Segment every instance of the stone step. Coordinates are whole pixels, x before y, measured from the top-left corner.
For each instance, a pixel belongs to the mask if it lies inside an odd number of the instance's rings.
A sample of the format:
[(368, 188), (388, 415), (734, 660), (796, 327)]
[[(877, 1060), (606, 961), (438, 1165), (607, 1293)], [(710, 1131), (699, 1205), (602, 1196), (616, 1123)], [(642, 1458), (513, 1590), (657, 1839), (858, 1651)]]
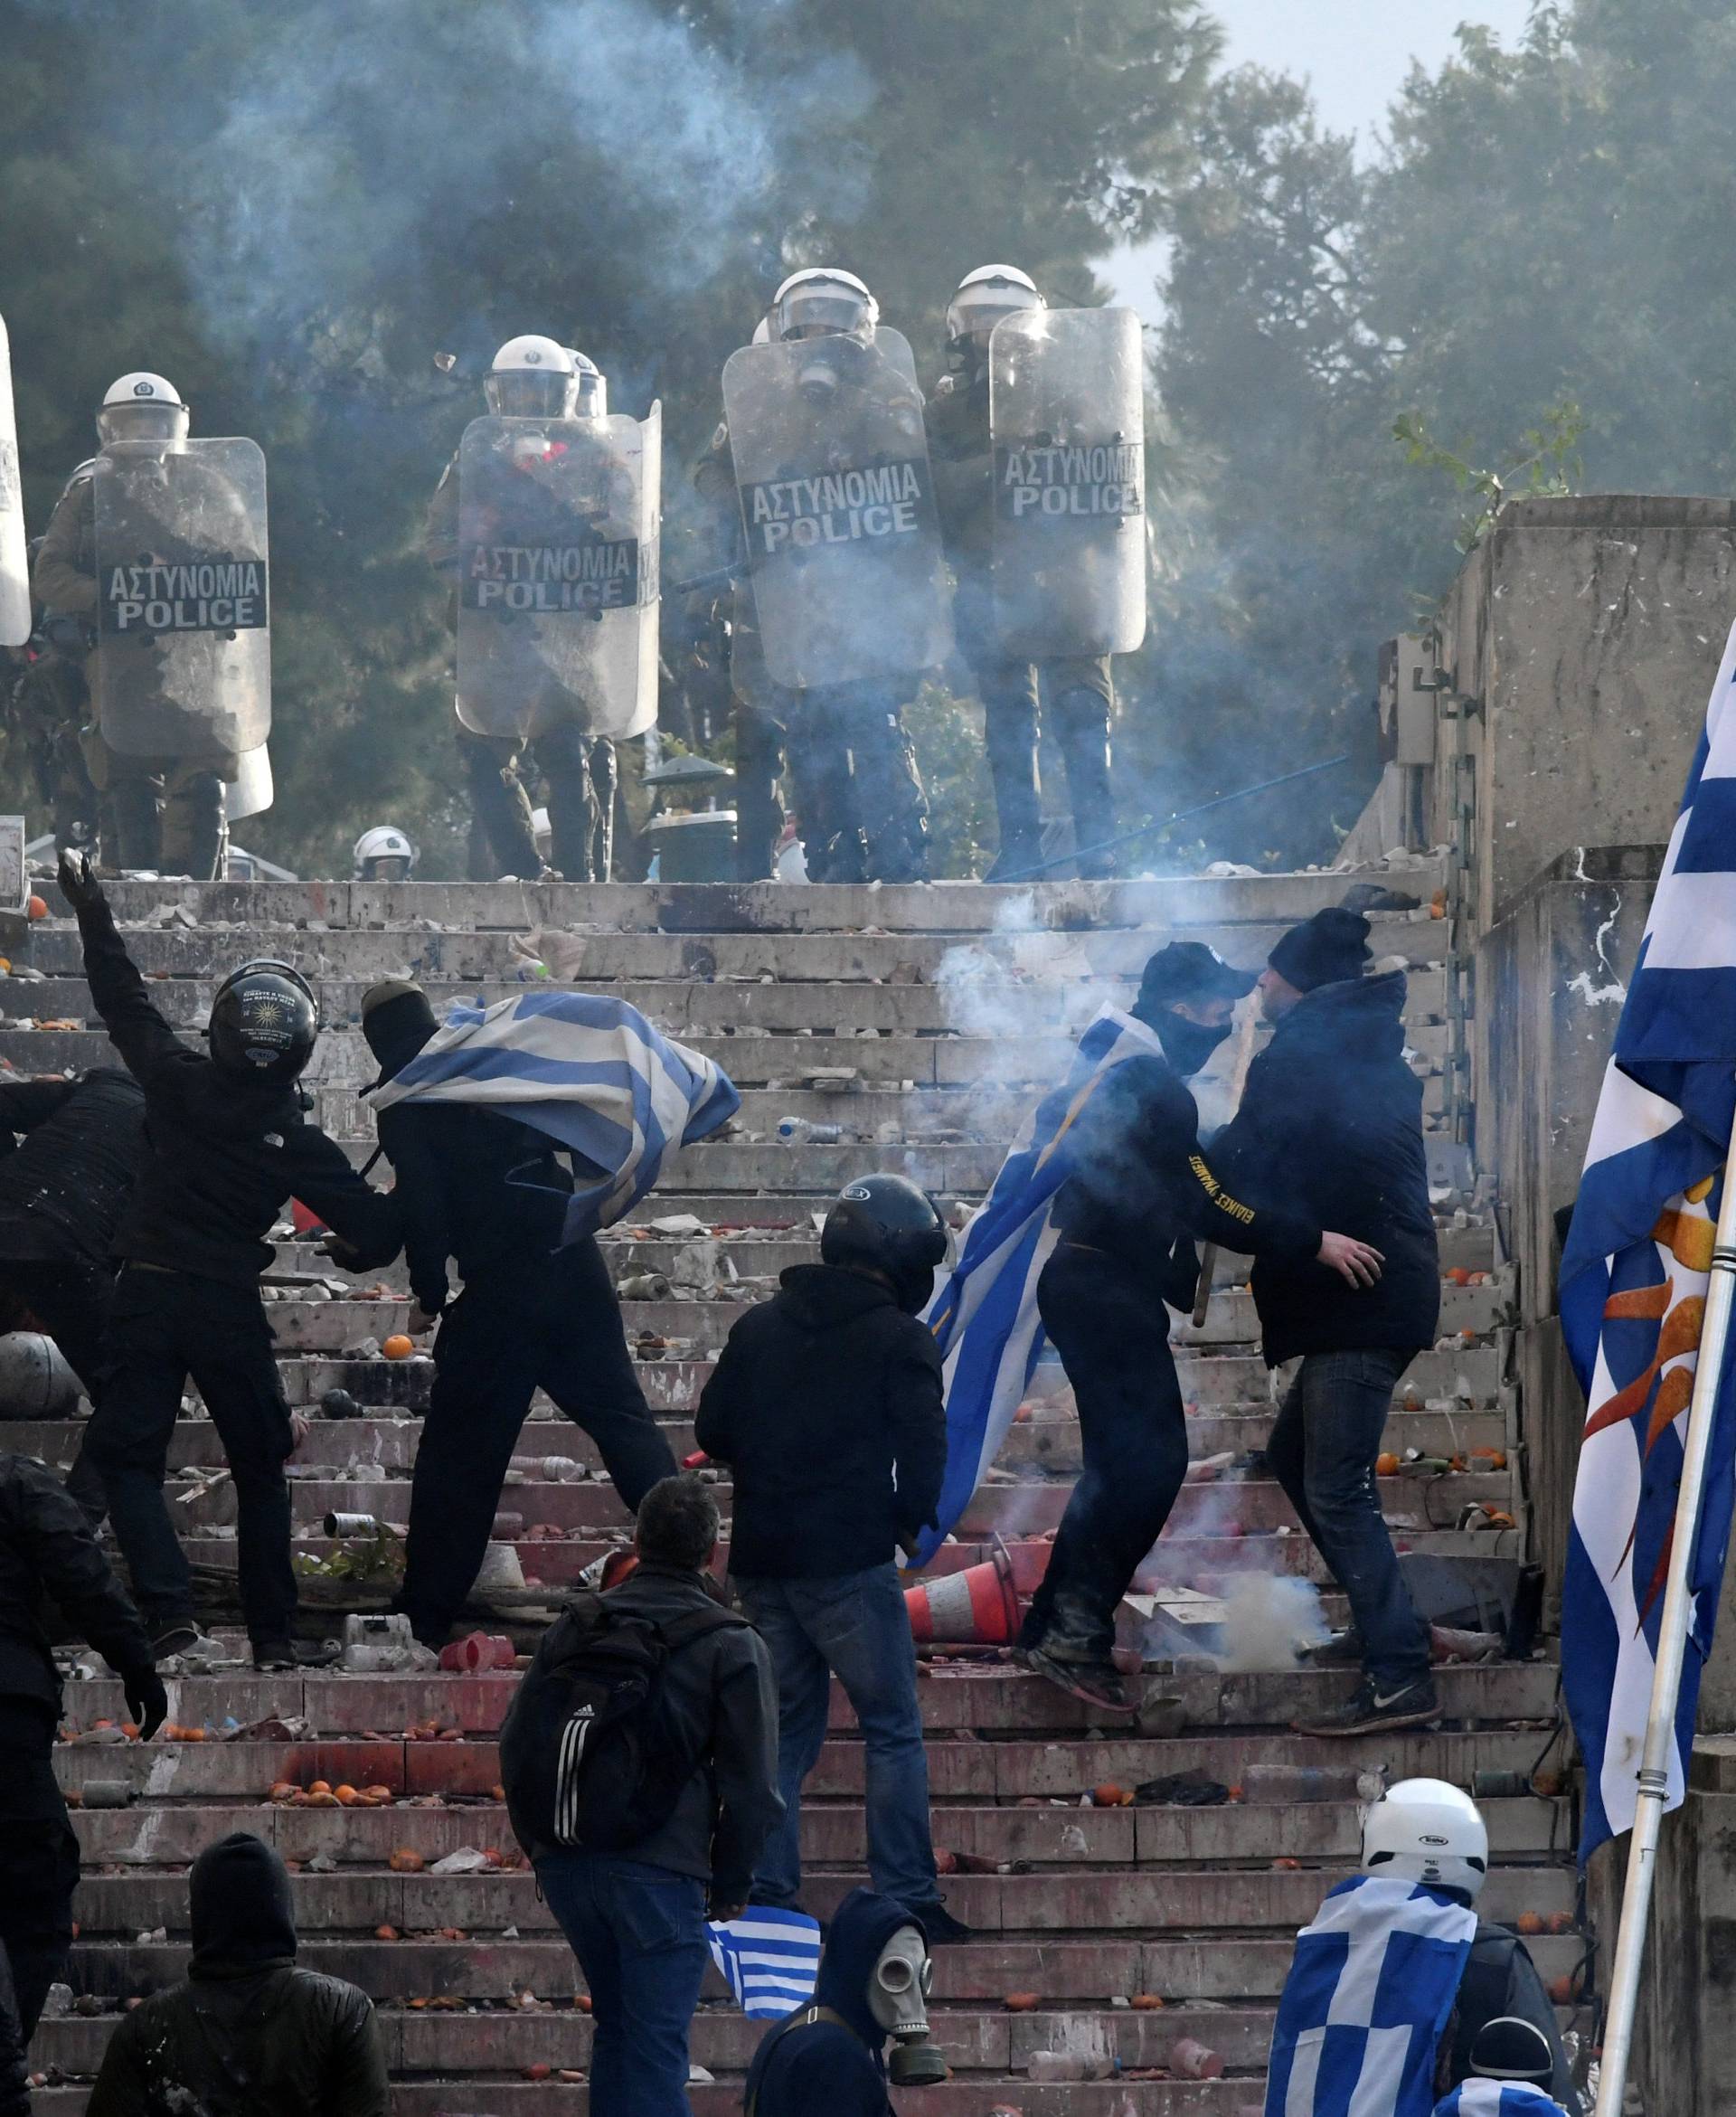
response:
[[(402, 1730), (438, 1712), (444, 1726), (491, 1734), (499, 1727), (517, 1682), (512, 1671), (462, 1678), (314, 1672), (265, 1675), (244, 1668), (230, 1675), (170, 1678), (170, 1719), (180, 1725), (221, 1727), (227, 1718), (248, 1726), (269, 1715), (303, 1718), (316, 1734), (328, 1737)], [(1039, 1730), (1079, 1733), (1105, 1716), (1034, 1676), (1003, 1663), (934, 1663), (917, 1689), (925, 1729), (933, 1732), (967, 1730), (978, 1735)], [(1291, 1718), (1323, 1709), (1350, 1694), (1355, 1672), (1312, 1668), (1283, 1671), (1231, 1673), (1192, 1668), (1152, 1681), (1156, 1692), (1182, 1699), (1189, 1725), (1195, 1727), (1287, 1727)], [(1551, 1662), (1539, 1660), (1440, 1668), (1435, 1673), (1446, 1723), (1549, 1722), (1554, 1711), (1558, 1673)], [(99, 1717), (120, 1721), (127, 1708), (117, 1680), (99, 1677), (69, 1687), (62, 1718), (71, 1728), (90, 1728)], [(840, 1731), (854, 1725), (848, 1700), (836, 1684), (832, 1688), (830, 1725)], [(1075, 1779), (1072, 1792), (1099, 1781)], [(1320, 1743), (1323, 1762), (1339, 1753)], [(89, 1744), (121, 1754), (121, 1744)]]
[[(1081, 1737), (1078, 1726), (1044, 1735), (1002, 1734), (994, 1740), (932, 1733), (926, 1743), (931, 1795), (936, 1803), (1064, 1801), (1067, 1808), (1040, 1811), (1084, 1817), (1079, 1802), (1094, 1786), (1110, 1781), (1129, 1789), (1164, 1774), (1195, 1771), (1231, 1787), (1256, 1765), (1315, 1764), (1386, 1772), (1391, 1780), (1428, 1775), (1468, 1787), (1477, 1771), (1532, 1771), (1544, 1747), (1539, 1729), (1493, 1725), (1412, 1731), (1326, 1743), (1284, 1730), (1241, 1729), (1230, 1735), (1208, 1726), (1162, 1738), (1121, 1733)], [(488, 1798), (501, 1775), (494, 1740), (472, 1734), (450, 1742), (410, 1740), (375, 1731), (300, 1740), (155, 1741), (149, 1744), (62, 1742), (53, 1751), (57, 1777), (71, 1792), (92, 1781), (125, 1781), (165, 1817), (222, 1802), (253, 1804), (259, 1829), (278, 1811), (264, 1798), (275, 1782), (385, 1785), (398, 1795)], [(818, 1802), (863, 1799), (864, 1754), (861, 1742), (842, 1731), (829, 1737), (806, 1785), (805, 1800)], [(68, 1687), (69, 1709), (80, 1725), (101, 1717), (81, 1685)], [(439, 1707), (439, 1687), (422, 1692), (423, 1716)], [(179, 1711), (202, 1709), (176, 1695)], [(1238, 1815), (1260, 1804), (1238, 1804)]]
[[(316, 931), (288, 924), (248, 927), (244, 937), (224, 929), (145, 924), (122, 929), (129, 955), (146, 977), (213, 980), (232, 968), (239, 950), (290, 961), (313, 981), (368, 980), (409, 974), (433, 988), (483, 978), (514, 980), (533, 966), (539, 941), (549, 952), (548, 969), (557, 982), (590, 986), (647, 980), (831, 982), (931, 983), (993, 973), (1065, 981), (1084, 975), (1136, 979), (1160, 936), (1148, 929), (987, 933), (961, 941), (957, 934), (907, 932), (736, 932), (685, 934), (637, 930), (587, 931), (430, 931), (425, 928)], [(1438, 965), (1445, 957), (1448, 928), (1422, 912), (1376, 915), (1368, 942), (1375, 958), (1399, 958), (1412, 965)], [(1189, 934), (1251, 968), (1260, 965), (1290, 922), (1281, 918), (1190, 928)], [(83, 953), (76, 928), (69, 922), (40, 925), (18, 959), (52, 978), (81, 978)]]
[[(118, 921), (151, 917), (165, 905), (185, 905), (202, 922), (256, 926), (319, 922), (333, 928), (409, 928), (420, 921), (471, 929), (516, 931), (533, 927), (696, 932), (892, 931), (986, 933), (1024, 924), (1066, 931), (1117, 927), (1165, 929), (1253, 921), (1292, 922), (1336, 903), (1358, 882), (1373, 882), (1428, 903), (1446, 880), (1446, 856), (1439, 851), (1412, 856), (1401, 867), (1218, 877), (1182, 876), (1099, 884), (1071, 882), (1015, 885), (958, 883), (910, 885), (444, 884), (118, 882), (106, 890)], [(55, 916), (71, 916), (57, 884), (38, 884)]]
[[(1217, 1867), (1263, 1866), (1282, 1856), (1314, 1864), (1354, 1860), (1361, 1843), (1360, 1804), (1350, 1800), (1298, 1804), (1244, 1801), (1207, 1809), (939, 1806), (934, 1816), (935, 1844), (948, 1852), (1000, 1864), (1149, 1867), (1191, 1863)], [(87, 1867), (185, 1867), (209, 1842), (231, 1831), (250, 1831), (273, 1844), (286, 1859), (304, 1862), (322, 1854), (343, 1866), (383, 1867), (393, 1850), (409, 1847), (431, 1863), (467, 1848), (514, 1849), (505, 1805), (458, 1808), (294, 1809), (182, 1801), (127, 1810), (74, 1811), (73, 1821)], [(1570, 1803), (1561, 1797), (1483, 1803), (1495, 1857), (1550, 1858), (1571, 1840)], [(804, 1802), (802, 1838), (804, 1861), (823, 1867), (860, 1865), (865, 1844), (864, 1811), (858, 1803)]]

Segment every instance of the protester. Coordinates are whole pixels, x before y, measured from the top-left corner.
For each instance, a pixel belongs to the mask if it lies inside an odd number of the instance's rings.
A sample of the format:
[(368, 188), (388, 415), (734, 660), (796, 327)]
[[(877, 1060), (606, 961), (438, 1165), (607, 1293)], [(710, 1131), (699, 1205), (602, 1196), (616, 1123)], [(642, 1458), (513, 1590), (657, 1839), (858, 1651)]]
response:
[[(562, 1243), (565, 1218), (575, 1182), (553, 1139), (500, 1110), (459, 1103), (407, 1102), (379, 1111), (378, 1139), (394, 1170), (418, 1333), (438, 1319), (435, 1380), (415, 1464), (401, 1607), (425, 1644), (443, 1645), (478, 1573), (511, 1457), (537, 1386), (596, 1441), (618, 1495), (631, 1510), (676, 1466), (635, 1375), (611, 1281), (594, 1237)], [(403, 980), (384, 980), (363, 997), (363, 1031), (385, 1082), (395, 1078), (434, 1035), (438, 1025), (425, 991)], [(448, 1260), (456, 1261), (464, 1289), (448, 1308)]]
[(1019, 1660), (1093, 1706), (1125, 1712), (1128, 1704), (1112, 1657), (1117, 1606), (1167, 1519), (1186, 1473), (1189, 1441), (1165, 1308), (1191, 1309), (1198, 1278), (1195, 1236), (1231, 1249), (1318, 1264), (1342, 1276), (1352, 1294), (1378, 1281), (1382, 1260), (1371, 1245), (1329, 1231), (1304, 1205), (1253, 1208), (1226, 1188), (1215, 1148), (1209, 1162), (1198, 1145), (1198, 1110), (1185, 1084), (1228, 1035), (1235, 1004), (1255, 982), (1200, 942), (1173, 942), (1147, 959), (1131, 1017), (1117, 1016), (1132, 1054), (1059, 1089), (1035, 1120), (1054, 1129), (1067, 1172), (1050, 1213), (1058, 1239), (1038, 1281), (1038, 1310), (1074, 1392), (1084, 1462), (1019, 1639)]
[(14, 2117), (27, 2108), (25, 2053), (51, 1985), (61, 1975), (72, 1936), (71, 1905), (80, 1871), (79, 1848), (53, 1771), (52, 1752), (61, 1700), (60, 1681), (42, 1622), (42, 1604), (49, 1600), (120, 1677), (129, 1714), (147, 1738), (167, 1715), (167, 1699), (141, 1619), (112, 1571), (80, 1507), (45, 1466), (20, 1455), (0, 1452), (0, 2117)]
[(655, 1484), (637, 1510), (636, 1571), (604, 1593), (576, 1596), (543, 1639), (502, 1731), (502, 1772), (514, 1828), (584, 1974), (595, 2013), (590, 2107), (610, 2117), (686, 2117), (689, 2027), (710, 1954), (704, 1920), (737, 1918), (748, 1904), (753, 1866), (778, 1816), (772, 1673), (765, 1646), (750, 1624), (722, 1606), (707, 1583), (721, 1526), (712, 1491), (694, 1476), (674, 1476)]
[(297, 1940), (289, 1876), (278, 1853), (254, 1835), (236, 1831), (205, 1848), (192, 1866), (189, 1888), (192, 1954), (188, 1978), (142, 2000), (126, 2016), (108, 2043), (87, 2109), (90, 2117), (170, 2117), (170, 2112), (248, 2112), (248, 2117), (388, 2117), (389, 2090), (383, 2042), (371, 2000), (355, 1985), (297, 1966)]
[(948, 2068), (929, 2038), (928, 1999), (932, 1967), (921, 1927), (902, 1903), (859, 1887), (844, 1898), (829, 1927), (813, 2001), (794, 2010), (763, 2039), (750, 2067), (744, 2098), (745, 2117), (892, 2117), (885, 2045), (894, 2039), (889, 2075), (892, 2084), (917, 2085), (945, 2081)]
[(1381, 1510), (1374, 1470), (1393, 1393), (1410, 1359), (1435, 1341), (1439, 1309), (1439, 1269), (1421, 1129), (1421, 1084), (1404, 1058), (1406, 976), (1398, 969), (1370, 975), (1367, 919), (1334, 906), (1284, 934), (1260, 978), (1261, 1010), (1275, 1025), (1270, 1042), (1251, 1065), (1237, 1118), (1213, 1142), (1212, 1156), (1228, 1181), (1355, 1233), (1383, 1259), (1377, 1285), (1353, 1288), (1298, 1254), (1256, 1257), (1251, 1281), (1269, 1366), (1302, 1357), (1267, 1445), (1268, 1462), (1348, 1602), (1364, 1676), (1352, 1700), (1297, 1725), (1316, 1734), (1341, 1735), (1426, 1725), (1440, 1711), (1429, 1666), (1429, 1630), (1412, 1605)]
[[(1330, 1890), (1312, 1923), (1300, 1933), (1278, 2010), (1267, 2083), (1266, 2117), (1333, 2117), (1359, 2103), (1358, 2089), (1377, 2093), (1382, 2117), (1430, 2117), (1439, 2096), (1473, 2076), (1473, 2052), (1491, 2022), (1514, 2018), (1533, 2027), (1549, 2046), (1555, 2098), (1577, 2117), (1580, 2105), (1551, 2003), (1524, 1943), (1509, 1930), (1477, 1918), (1474, 1906), (1487, 1876), (1488, 1844), (1485, 1820), (1468, 1794), (1439, 1780), (1416, 1779), (1393, 1785), (1364, 1812), (1360, 1876)], [(1394, 2031), (1409, 2030), (1407, 2047), (1396, 2050)]]
[(82, 854), (62, 854), (60, 883), (77, 913), (91, 998), (145, 1099), (149, 1146), (114, 1239), (121, 1267), (111, 1309), (105, 1366), (86, 1445), (159, 1659), (194, 1642), (190, 1572), (163, 1497), (167, 1451), (190, 1375), (220, 1434), (236, 1491), (241, 1601), (257, 1668), (291, 1668), (297, 1593), (290, 1559), (290, 1503), (282, 1464), (295, 1443), (257, 1279), (275, 1253), (264, 1237), (292, 1196), (351, 1243), (359, 1268), (378, 1269), (400, 1245), (396, 1208), (356, 1175), (341, 1148), (305, 1116), (296, 1084), (313, 1051), (318, 1012), (307, 982), (285, 964), (250, 961), (224, 979), (212, 1005), (208, 1056), (188, 1048), (154, 1005), (120, 939), (103, 893)]
[(779, 1292), (736, 1322), (700, 1399), (694, 1436), (707, 1454), (731, 1466), (734, 1491), (731, 1558), (732, 1584), (770, 1649), (779, 1690), (779, 1781), (786, 1810), (755, 1879), (755, 1902), (796, 1908), (800, 1896), (800, 1791), (824, 1744), (832, 1677), (843, 1683), (864, 1738), (868, 1864), (875, 1888), (917, 1914), (934, 1943), (967, 1937), (939, 1897), (929, 1825), (928, 1778), (910, 1624), (896, 1559), (934, 1518), (945, 1455), (940, 1363), (930, 1335), (918, 1320), (948, 1242), (933, 1202), (904, 1177), (877, 1174), (846, 1186), (826, 1217), (819, 1264), (787, 1268)]
[(1533, 2023), (1513, 2016), (1489, 2020), (1477, 2034), (1470, 2056), (1471, 2075), (1438, 2103), (1433, 2117), (1564, 2117), (1562, 2107), (1548, 2091), (1554, 2074), (1554, 2057), (1549, 2042)]

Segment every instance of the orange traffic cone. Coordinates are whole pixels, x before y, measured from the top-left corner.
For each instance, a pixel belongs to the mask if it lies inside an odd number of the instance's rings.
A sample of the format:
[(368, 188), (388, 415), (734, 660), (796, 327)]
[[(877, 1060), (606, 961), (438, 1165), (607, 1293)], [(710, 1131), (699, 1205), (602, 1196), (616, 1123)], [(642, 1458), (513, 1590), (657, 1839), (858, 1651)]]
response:
[(997, 1537), (990, 1559), (966, 1570), (937, 1577), (905, 1591), (913, 1639), (918, 1642), (944, 1641), (981, 1644), (1008, 1644), (1015, 1639), (1020, 1625), (1020, 1607), (1010, 1555)]

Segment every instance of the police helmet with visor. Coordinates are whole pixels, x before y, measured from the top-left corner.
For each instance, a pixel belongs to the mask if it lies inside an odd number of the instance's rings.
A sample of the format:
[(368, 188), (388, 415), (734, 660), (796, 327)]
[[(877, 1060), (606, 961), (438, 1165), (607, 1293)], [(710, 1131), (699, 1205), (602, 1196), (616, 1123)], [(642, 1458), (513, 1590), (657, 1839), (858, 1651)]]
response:
[(483, 388), (489, 411), (498, 416), (554, 419), (571, 416), (579, 375), (571, 351), (545, 336), (526, 333), (507, 341), (497, 351)]
[(1033, 279), (1018, 268), (1004, 264), (989, 264), (973, 270), (963, 279), (946, 312), (948, 338), (956, 345), (969, 342), (985, 348), (995, 326), (1005, 317), (1029, 310), (1045, 310), (1047, 304)]
[(101, 444), (136, 440), (174, 442), (186, 440), (190, 429), (190, 407), (181, 400), (174, 384), (162, 375), (146, 371), (134, 371), (118, 377), (109, 387), (95, 419)]
[(817, 336), (851, 335), (870, 342), (879, 321), (878, 303), (865, 283), (854, 274), (837, 268), (807, 268), (791, 275), (779, 286), (769, 315), (769, 336), (779, 340), (797, 340)]

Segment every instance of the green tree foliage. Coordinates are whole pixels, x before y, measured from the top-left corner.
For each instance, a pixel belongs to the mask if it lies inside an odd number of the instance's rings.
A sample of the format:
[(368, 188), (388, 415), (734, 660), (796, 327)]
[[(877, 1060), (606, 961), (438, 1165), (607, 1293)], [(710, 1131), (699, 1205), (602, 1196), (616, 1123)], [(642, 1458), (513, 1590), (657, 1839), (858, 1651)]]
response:
[(41, 527), (68, 471), (94, 447), (90, 413), (110, 379), (132, 366), (167, 373), (193, 406), (196, 432), (253, 434), (268, 452), (272, 507), (277, 805), (248, 841), (305, 872), (337, 872), (359, 828), (389, 815), (429, 842), (428, 874), (458, 872), (462, 822), (442, 601), (419, 552), (425, 500), (479, 401), (478, 379), (497, 342), (538, 328), (583, 346), (609, 373), (616, 409), (666, 405), (666, 487), (678, 534), (683, 466), (717, 419), (719, 372), (788, 269), (830, 259), (861, 269), (937, 373), (940, 312), (962, 269), (1011, 255), (1077, 299), (1096, 298), (1090, 265), (1119, 234), (1152, 229), (1193, 167), (1195, 120), (1219, 39), (1193, 0), (929, 0), (918, 9), (823, 0), (214, 0), (173, 11), (156, 0), (0, 0), (7, 89), (0, 118), (0, 191), (9, 208), (0, 300), (11, 328), (30, 522)]

